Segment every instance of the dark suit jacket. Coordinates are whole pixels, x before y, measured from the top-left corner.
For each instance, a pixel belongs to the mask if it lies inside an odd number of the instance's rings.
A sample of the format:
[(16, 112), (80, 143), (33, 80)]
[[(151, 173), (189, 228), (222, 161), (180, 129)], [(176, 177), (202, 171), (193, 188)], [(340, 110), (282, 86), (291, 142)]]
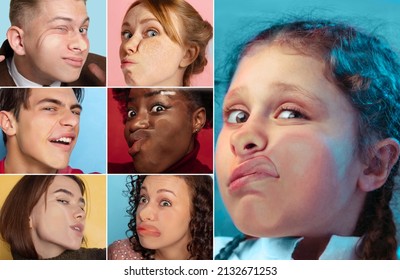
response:
[[(106, 85), (99, 80), (92, 74), (88, 68), (89, 63), (96, 63), (106, 74), (106, 58), (97, 54), (89, 53), (86, 61), (82, 69), (81, 74), (78, 80), (74, 82), (70, 83), (62, 83), (62, 86), (104, 86)], [(8, 71), (6, 60), (0, 62), (0, 86), (16, 86), (11, 76)], [(5, 55), (6, 59), (12, 57), (14, 53), (7, 40), (6, 40), (1, 47), (0, 51), (0, 55)]]

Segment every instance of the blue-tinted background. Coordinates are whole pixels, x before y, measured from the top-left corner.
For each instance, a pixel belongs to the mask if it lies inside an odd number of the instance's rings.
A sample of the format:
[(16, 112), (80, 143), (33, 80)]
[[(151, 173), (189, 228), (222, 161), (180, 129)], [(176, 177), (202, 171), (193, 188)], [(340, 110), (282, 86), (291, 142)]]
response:
[(107, 235), (107, 241), (108, 245), (117, 240), (127, 238), (125, 233), (128, 228), (127, 225), (130, 219), (129, 215), (125, 212), (128, 206), (128, 197), (123, 194), (127, 190), (126, 183), (127, 175), (108, 175), (107, 204), (108, 202), (107, 225), (108, 230)]
[[(98, 172), (101, 173), (106, 173), (106, 102), (106, 88), (84, 88), (85, 94), (82, 104), (83, 108), (80, 121), (80, 130), (78, 140), (71, 157), (69, 165), (74, 168), (80, 169), (86, 173)], [(5, 156), (6, 152), (2, 139), (0, 142), (0, 156), (1, 160)]]
[[(215, 106), (215, 127), (216, 139), (220, 130), (222, 112), (221, 105), (225, 91), (225, 87), (219, 83), (221, 76), (217, 73), (224, 63), (226, 56), (230, 54), (232, 47), (250, 38), (271, 23), (279, 19), (303, 16), (312, 16), (327, 19), (336, 19), (347, 22), (368, 31), (373, 31), (377, 34), (385, 37), (395, 50), (399, 53), (400, 47), (400, 0), (304, 0), (300, 1), (292, 0), (249, 0), (245, 1), (231, 0), (215, 0), (215, 67), (216, 71)], [(215, 194), (215, 236), (234, 236), (237, 232), (224, 207), (216, 185)]]
[[(106, 0), (87, 0), (87, 11), (90, 18), (90, 23), (89, 30), (88, 34), (90, 43), (90, 52), (105, 56), (106, 56)], [(7, 30), (10, 26), (9, 15), (9, 0), (0, 0), (0, 46), (6, 38), (6, 34)]]

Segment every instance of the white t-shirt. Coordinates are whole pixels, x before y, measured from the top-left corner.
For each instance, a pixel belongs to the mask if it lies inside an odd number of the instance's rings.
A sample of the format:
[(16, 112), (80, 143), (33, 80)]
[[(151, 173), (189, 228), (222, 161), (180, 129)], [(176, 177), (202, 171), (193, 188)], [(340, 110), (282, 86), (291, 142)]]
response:
[[(303, 238), (295, 238), (286, 237), (282, 238), (261, 238), (249, 239), (242, 242), (233, 251), (228, 260), (293, 260), (292, 255), (297, 245)], [(321, 260), (345, 260), (356, 259), (355, 250), (360, 237), (346, 237), (333, 235), (330, 240), (324, 251), (319, 258)], [(218, 254), (221, 249), (225, 247), (227, 243), (233, 239), (232, 237), (216, 237), (214, 240), (214, 257)]]

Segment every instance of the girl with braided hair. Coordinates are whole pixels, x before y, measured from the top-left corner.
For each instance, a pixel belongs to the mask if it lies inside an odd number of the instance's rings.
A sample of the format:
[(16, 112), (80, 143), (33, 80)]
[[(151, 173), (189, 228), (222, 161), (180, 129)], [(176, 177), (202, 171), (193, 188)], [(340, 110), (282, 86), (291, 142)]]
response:
[(220, 192), (225, 205), (235, 225), (244, 234), (236, 238), (216, 238), (214, 251), (218, 259), (396, 259), (396, 229), (390, 203), (395, 187), (395, 179), (398, 169), (400, 130), (400, 67), (397, 55), (379, 38), (356, 29), (346, 24), (322, 20), (296, 20), (274, 25), (264, 30), (242, 47), (237, 57), (232, 60), (228, 80), (229, 86), (223, 104), (224, 123), (219, 136), (216, 152), (216, 169)]

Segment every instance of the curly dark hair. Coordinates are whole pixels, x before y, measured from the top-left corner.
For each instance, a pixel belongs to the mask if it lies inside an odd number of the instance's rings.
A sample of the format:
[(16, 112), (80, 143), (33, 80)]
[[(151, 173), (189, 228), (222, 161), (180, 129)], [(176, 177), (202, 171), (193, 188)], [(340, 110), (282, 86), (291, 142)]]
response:
[[(189, 260), (212, 260), (213, 244), (213, 199), (212, 190), (213, 186), (211, 177), (207, 175), (173, 175), (179, 178), (182, 178), (191, 190), (192, 201), (191, 218), (189, 225), (189, 229), (192, 239), (187, 245), (187, 249), (190, 254)], [(136, 229), (136, 211), (139, 203), (141, 186), (148, 175), (129, 175), (127, 178), (127, 191), (126, 193), (129, 198), (129, 206), (126, 211), (129, 215), (130, 219), (126, 233), (130, 241), (133, 250), (142, 254), (143, 258), (149, 260), (154, 259), (155, 250), (148, 249), (141, 246)], [(152, 175), (155, 176), (163, 176), (161, 175)]]

